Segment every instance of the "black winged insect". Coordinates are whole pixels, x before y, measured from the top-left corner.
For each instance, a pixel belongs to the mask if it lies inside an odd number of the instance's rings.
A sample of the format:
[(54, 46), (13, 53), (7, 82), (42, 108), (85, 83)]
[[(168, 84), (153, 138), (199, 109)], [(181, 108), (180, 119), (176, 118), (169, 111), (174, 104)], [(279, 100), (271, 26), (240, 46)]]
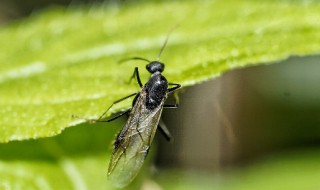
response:
[[(160, 62), (160, 57), (167, 43), (169, 35), (168, 34), (156, 61), (150, 61), (144, 58), (139, 57), (135, 57), (123, 60), (121, 61), (136, 60), (140, 60), (148, 62), (146, 66), (147, 71), (152, 75), (145, 85), (143, 85), (140, 78), (138, 67), (135, 68), (132, 78), (136, 77), (138, 83), (141, 88), (141, 90), (114, 102), (97, 120), (90, 120), (94, 122), (109, 122), (127, 114), (129, 115), (128, 119), (125, 125), (118, 135), (115, 141), (111, 159), (109, 164), (108, 175), (115, 187), (124, 187), (131, 183), (138, 173), (147, 155), (157, 129), (159, 129), (166, 139), (170, 140), (171, 136), (165, 125), (159, 125), (159, 123), (163, 108), (177, 108), (178, 104), (172, 105), (168, 105), (164, 104), (168, 95), (181, 87), (181, 84), (172, 83), (168, 83), (167, 79), (161, 74), (164, 70), (165, 65)], [(106, 120), (101, 120), (107, 112), (113, 105), (133, 96), (135, 96), (130, 109), (113, 118)]]

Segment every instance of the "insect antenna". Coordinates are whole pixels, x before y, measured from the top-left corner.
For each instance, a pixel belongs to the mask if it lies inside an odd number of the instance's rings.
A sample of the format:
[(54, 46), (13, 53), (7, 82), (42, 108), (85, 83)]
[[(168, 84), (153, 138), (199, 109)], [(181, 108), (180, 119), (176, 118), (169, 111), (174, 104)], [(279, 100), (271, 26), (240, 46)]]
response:
[(157, 61), (160, 61), (160, 58), (164, 49), (166, 46), (169, 38), (171, 34), (178, 26), (178, 24), (176, 25), (169, 31), (167, 35), (164, 43), (161, 48), (158, 56)]
[(147, 59), (140, 57), (132, 57), (130, 58), (126, 58), (119, 61), (118, 63), (121, 63), (126, 62), (132, 60), (140, 60), (148, 62), (149, 63), (150, 62), (152, 62)]
[(157, 61), (160, 61), (160, 58), (164, 49), (166, 46), (167, 42), (169, 38), (169, 34), (172, 32), (170, 32), (167, 36), (163, 45), (161, 48), (158, 56)]

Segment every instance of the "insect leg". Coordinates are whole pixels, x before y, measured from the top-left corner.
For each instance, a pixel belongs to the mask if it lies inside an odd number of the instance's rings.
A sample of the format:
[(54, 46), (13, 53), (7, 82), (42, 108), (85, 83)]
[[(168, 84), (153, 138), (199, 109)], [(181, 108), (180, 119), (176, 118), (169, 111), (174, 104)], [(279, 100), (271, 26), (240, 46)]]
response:
[[(182, 86), (179, 84), (173, 83), (169, 83), (169, 85), (174, 85), (174, 87), (170, 88), (167, 89), (168, 94), (174, 92)], [(174, 104), (176, 105), (165, 105), (165, 107), (170, 108), (177, 108), (179, 103), (179, 98), (177, 94), (178, 93), (174, 93), (174, 98), (176, 103)]]
[(174, 85), (174, 87), (170, 88), (167, 89), (167, 92), (170, 93), (180, 88), (182, 86), (179, 84), (173, 83), (169, 83), (169, 85)]
[(100, 119), (96, 120), (92, 119), (89, 121), (94, 122), (110, 122), (119, 118), (127, 114), (132, 110), (130, 109), (129, 109), (124, 112), (114, 117), (107, 120), (102, 120)]
[(130, 79), (129, 83), (130, 83), (132, 79), (136, 77), (138, 83), (141, 89), (143, 87), (139, 74), (138, 67), (135, 67), (134, 73), (133, 74)]
[(131, 94), (116, 101), (112, 103), (108, 109), (96, 120), (93, 121), (98, 121), (102, 119), (105, 114), (110, 110), (112, 106), (124, 100), (137, 94), (139, 94), (137, 92), (132, 94)]
[(150, 148), (149, 146), (147, 149), (140, 152), (140, 153), (144, 154), (144, 158), (146, 158), (147, 154), (148, 155)]
[(162, 107), (167, 108), (178, 108), (179, 104), (176, 104), (172, 105), (165, 105)]
[(169, 131), (164, 122), (160, 119), (158, 126), (158, 129), (165, 138), (167, 141), (172, 142), (173, 140), (173, 138)]
[(80, 117), (76, 115), (72, 115), (73, 118), (76, 118), (83, 119), (91, 123), (100, 122), (109, 122), (114, 120), (130, 112), (131, 110), (131, 108), (120, 114), (110, 119), (106, 120), (102, 120), (103, 116), (110, 110), (112, 106), (126, 99), (135, 95), (139, 94), (139, 92), (135, 93), (134, 93), (120, 99), (112, 103), (110, 107), (97, 119), (89, 119)]
[[(161, 118), (158, 125), (159, 132), (160, 131), (166, 139), (167, 141), (171, 142), (173, 139), (172, 135), (170, 133), (165, 124), (162, 120)], [(179, 104), (177, 103), (173, 105), (164, 105), (163, 108), (178, 108)], [(178, 102), (177, 100), (176, 102)]]
[[(138, 94), (138, 92), (136, 92), (134, 93), (129, 95), (118, 100), (113, 102), (109, 108), (105, 111), (103, 113), (98, 119), (88, 119), (82, 118), (92, 123), (99, 122), (109, 122), (114, 120), (130, 112), (132, 110), (130, 109), (129, 109), (122, 113), (118, 115), (113, 118), (106, 120), (104, 120), (102, 119), (110, 109), (112, 106), (128, 98), (130, 98), (130, 97)], [(79, 118), (78, 116), (74, 115), (71, 116), (74, 117)]]

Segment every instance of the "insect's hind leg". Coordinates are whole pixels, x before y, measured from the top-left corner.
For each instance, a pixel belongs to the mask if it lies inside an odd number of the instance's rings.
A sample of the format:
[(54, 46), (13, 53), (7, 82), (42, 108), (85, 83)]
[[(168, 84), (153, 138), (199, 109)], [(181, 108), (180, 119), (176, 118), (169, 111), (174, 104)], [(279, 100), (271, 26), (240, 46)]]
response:
[(173, 140), (173, 138), (170, 132), (163, 121), (160, 119), (158, 126), (158, 129), (167, 141), (172, 142)]

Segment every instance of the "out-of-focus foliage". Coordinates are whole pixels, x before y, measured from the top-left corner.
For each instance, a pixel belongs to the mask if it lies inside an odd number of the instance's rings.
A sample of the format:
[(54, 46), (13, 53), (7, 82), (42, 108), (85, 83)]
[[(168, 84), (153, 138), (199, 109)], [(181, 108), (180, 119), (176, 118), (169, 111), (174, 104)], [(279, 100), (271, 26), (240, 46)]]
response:
[[(172, 171), (162, 172), (157, 179), (160, 184), (163, 184), (163, 189), (188, 190), (194, 190), (200, 188), (204, 190), (245, 190), (249, 189), (266, 190), (272, 189), (275, 190), (289, 190), (312, 189), (317, 189), (320, 185), (319, 179), (320, 175), (319, 150), (308, 150), (282, 153), (275, 156), (264, 159), (249, 167), (245, 168), (240, 168), (237, 170), (230, 173), (226, 172), (219, 175), (215, 175), (206, 173), (198, 173), (195, 171), (184, 172), (178, 171)], [(176, 180), (167, 180), (169, 179), (178, 179)]]

